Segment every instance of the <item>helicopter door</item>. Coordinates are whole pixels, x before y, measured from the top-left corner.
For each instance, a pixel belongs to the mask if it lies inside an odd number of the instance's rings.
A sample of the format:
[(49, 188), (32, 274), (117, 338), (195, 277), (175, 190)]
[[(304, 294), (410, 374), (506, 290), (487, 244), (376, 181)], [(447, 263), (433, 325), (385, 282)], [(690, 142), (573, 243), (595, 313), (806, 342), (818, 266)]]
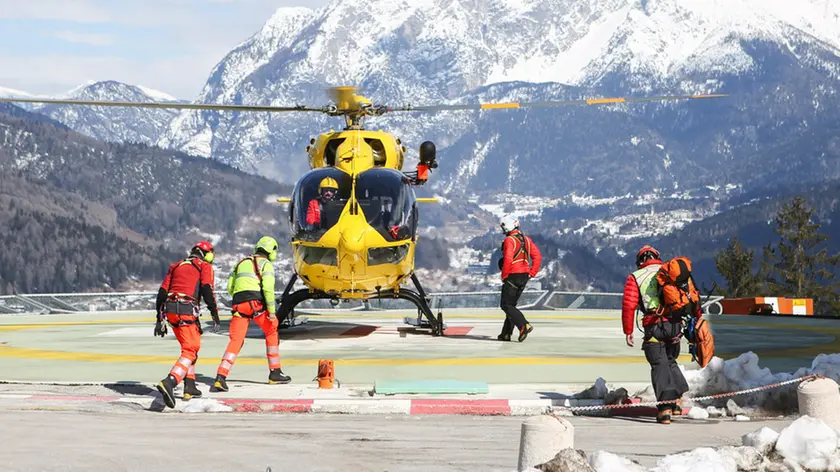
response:
[(393, 169), (385, 168), (373, 168), (362, 173), (357, 177), (356, 186), (356, 197), (360, 207), (368, 223), (380, 233), (386, 241), (400, 241), (414, 238), (416, 231), (416, 225), (412, 220), (414, 213), (412, 209), (416, 201), (413, 191), (403, 173)]

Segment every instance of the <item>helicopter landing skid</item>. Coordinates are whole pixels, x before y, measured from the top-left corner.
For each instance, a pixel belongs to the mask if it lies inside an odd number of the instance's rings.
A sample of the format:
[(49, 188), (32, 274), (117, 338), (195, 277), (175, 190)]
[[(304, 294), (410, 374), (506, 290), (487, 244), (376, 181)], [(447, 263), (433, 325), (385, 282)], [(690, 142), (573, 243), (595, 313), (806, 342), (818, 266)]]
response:
[[(431, 330), (433, 336), (443, 336), (447, 326), (443, 322), (443, 318), (442, 313), (438, 313), (437, 318), (433, 313), (427, 302), (427, 300), (415, 291), (408, 289), (403, 289), (396, 293), (392, 291), (382, 292), (371, 299), (384, 299), (391, 298), (407, 300), (413, 303), (418, 308), (418, 315), (416, 319), (409, 317), (404, 318), (406, 324), (423, 328), (427, 328)], [(425, 315), (426, 320), (422, 319)]]
[[(418, 316), (416, 320), (412, 318), (404, 318), (407, 324), (430, 329), (434, 336), (443, 336), (446, 329), (442, 313), (434, 315), (429, 305), (424, 291), (415, 274), (412, 274), (411, 278), (418, 290), (417, 292), (409, 289), (403, 289), (398, 292), (392, 290), (381, 292), (371, 297), (371, 299), (379, 299), (394, 298), (406, 300), (411, 302), (418, 308)], [(280, 308), (276, 311), (279, 322), (278, 330), (288, 328), (305, 323), (308, 319), (299, 320), (294, 313), (294, 309), (298, 304), (311, 299), (326, 299), (335, 300), (335, 297), (324, 292), (301, 289), (291, 293), (292, 287), (297, 278), (296, 273), (288, 282), (281, 299)], [(422, 320), (424, 315), (428, 321)]]
[(306, 317), (298, 317), (294, 310), (291, 310), (287, 317), (283, 321), (278, 324), (278, 329), (286, 329), (306, 324), (310, 319)]

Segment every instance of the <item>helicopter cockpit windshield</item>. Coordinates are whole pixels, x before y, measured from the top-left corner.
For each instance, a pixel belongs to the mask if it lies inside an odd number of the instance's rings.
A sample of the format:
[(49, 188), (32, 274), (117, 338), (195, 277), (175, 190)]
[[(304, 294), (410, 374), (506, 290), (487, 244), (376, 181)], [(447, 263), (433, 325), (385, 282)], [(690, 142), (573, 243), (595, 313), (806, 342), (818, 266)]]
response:
[(341, 170), (333, 168), (323, 168), (310, 171), (303, 175), (295, 188), (292, 200), (291, 216), (292, 230), (295, 239), (306, 241), (317, 241), (331, 228), (337, 223), (342, 211), (350, 197), (352, 186), (352, 180), (350, 176)]
[(414, 239), (416, 233), (417, 219), (417, 207), (414, 192), (404, 174), (393, 169), (383, 168), (372, 168), (358, 175), (356, 182), (355, 196), (368, 223), (380, 233), (386, 240), (391, 242), (410, 239)]

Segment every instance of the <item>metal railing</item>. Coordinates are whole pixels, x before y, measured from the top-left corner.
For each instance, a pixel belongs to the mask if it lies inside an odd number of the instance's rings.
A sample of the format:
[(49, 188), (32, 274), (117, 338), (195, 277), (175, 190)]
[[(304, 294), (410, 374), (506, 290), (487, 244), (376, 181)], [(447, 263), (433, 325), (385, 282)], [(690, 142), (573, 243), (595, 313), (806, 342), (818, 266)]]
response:
[[(60, 314), (154, 310), (157, 292), (113, 292), (107, 293), (22, 294), (0, 297), (0, 314)], [(527, 290), (522, 293), (518, 306), (522, 309), (561, 310), (621, 310), (622, 293)], [(436, 312), (456, 308), (490, 309), (499, 307), (500, 291), (477, 291), (473, 292), (434, 292), (427, 294), (431, 308)], [(335, 305), (328, 300), (309, 300), (298, 305), (301, 309), (386, 310), (411, 310), (415, 307), (405, 300), (378, 299), (366, 301), (354, 300), (342, 301)], [(718, 314), (722, 312), (720, 301), (723, 297), (709, 297), (703, 304), (704, 313)], [(216, 297), (221, 309), (230, 308), (231, 300), (227, 293), (217, 292)], [(282, 292), (275, 292), (279, 303)]]

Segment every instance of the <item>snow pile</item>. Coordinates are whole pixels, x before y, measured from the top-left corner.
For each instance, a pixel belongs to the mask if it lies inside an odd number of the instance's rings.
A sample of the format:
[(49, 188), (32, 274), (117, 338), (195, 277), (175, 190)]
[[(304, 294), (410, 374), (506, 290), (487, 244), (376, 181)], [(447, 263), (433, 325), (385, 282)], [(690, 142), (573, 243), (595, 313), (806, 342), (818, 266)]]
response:
[(604, 451), (597, 451), (589, 457), (589, 464), (598, 472), (645, 472), (648, 470), (637, 463), (623, 457)]
[(803, 415), (779, 433), (769, 428), (764, 427), (742, 437), (743, 446), (736, 447), (728, 446), (715, 448), (701, 447), (694, 450), (666, 456), (659, 460), (654, 468), (647, 469), (628, 459), (605, 451), (597, 451), (590, 455), (589, 464), (598, 472), (691, 472), (780, 471), (840, 471), (839, 433), (820, 420)]
[[(840, 354), (821, 354), (814, 359), (810, 368), (802, 368), (793, 373), (784, 372), (775, 374), (768, 369), (759, 367), (759, 358), (754, 352), (747, 352), (734, 359), (725, 360), (715, 356), (708, 365), (702, 369), (685, 371), (685, 376), (690, 388), (689, 396), (694, 397), (724, 393), (765, 386), (814, 374), (822, 375), (836, 381), (840, 380)], [(745, 415), (749, 413), (736, 406), (759, 407), (768, 411), (793, 412), (798, 408), (797, 395), (796, 391), (798, 382), (784, 386), (738, 396), (737, 403), (731, 399), (719, 399), (701, 403), (707, 406), (712, 405), (719, 408), (725, 406), (729, 409), (730, 416)]]
[(691, 419), (695, 419), (702, 420), (708, 419), (710, 416), (710, 412), (705, 409), (700, 408), (696, 407), (692, 407), (688, 412), (687, 417)]
[(658, 462), (656, 467), (652, 469), (652, 472), (732, 472), (737, 470), (737, 462), (729, 455), (725, 455), (714, 449), (706, 447), (687, 452), (666, 456)]
[(767, 454), (774, 449), (776, 443), (779, 437), (779, 433), (767, 427), (763, 427), (758, 430), (743, 436), (742, 439), (744, 446), (754, 447), (762, 454)]
[(840, 452), (838, 452), (838, 435), (836, 431), (822, 421), (807, 416), (803, 416), (781, 432), (775, 445), (775, 452), (783, 457), (799, 464), (807, 470), (840, 470)]

